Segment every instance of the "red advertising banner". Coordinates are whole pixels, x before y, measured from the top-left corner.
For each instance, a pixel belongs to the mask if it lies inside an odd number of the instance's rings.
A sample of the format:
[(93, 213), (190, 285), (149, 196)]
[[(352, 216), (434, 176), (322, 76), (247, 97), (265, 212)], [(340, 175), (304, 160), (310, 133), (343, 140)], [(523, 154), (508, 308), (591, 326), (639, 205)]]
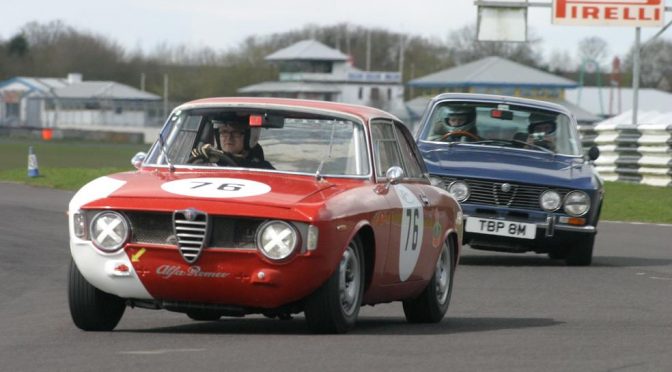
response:
[(665, 5), (664, 0), (553, 0), (552, 20), (553, 24), (564, 25), (607, 26), (656, 27), (664, 26), (664, 19)]

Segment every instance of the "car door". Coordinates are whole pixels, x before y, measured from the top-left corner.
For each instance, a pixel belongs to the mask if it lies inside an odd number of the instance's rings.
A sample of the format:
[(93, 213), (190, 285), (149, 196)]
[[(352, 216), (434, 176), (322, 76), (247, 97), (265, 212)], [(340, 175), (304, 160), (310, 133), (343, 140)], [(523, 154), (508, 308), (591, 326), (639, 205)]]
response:
[[(427, 218), (432, 216), (431, 211), (427, 211), (428, 201), (422, 186), (430, 184), (424, 175), (423, 167), (413, 146), (412, 138), (403, 124), (389, 120), (373, 120), (371, 124), (371, 132), (377, 183), (378, 187), (387, 199), (390, 228), (389, 244), (385, 253), (384, 282), (390, 284), (424, 279), (426, 273), (416, 271), (419, 262), (425, 263), (421, 259), (421, 255), (426, 242), (431, 241), (431, 232), (427, 233), (431, 227)], [(388, 180), (385, 174), (391, 166), (400, 166), (404, 172), (404, 176), (398, 184), (386, 187)]]

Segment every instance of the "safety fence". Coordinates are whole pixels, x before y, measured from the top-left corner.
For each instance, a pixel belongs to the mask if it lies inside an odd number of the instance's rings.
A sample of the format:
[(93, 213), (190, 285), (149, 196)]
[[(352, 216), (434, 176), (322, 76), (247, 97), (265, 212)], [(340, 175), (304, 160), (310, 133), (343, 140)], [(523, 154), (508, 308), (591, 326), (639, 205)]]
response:
[(672, 124), (641, 124), (636, 126), (628, 124), (615, 124), (606, 122), (592, 126), (584, 125), (579, 127), (582, 137), (584, 149), (596, 145), (600, 151), (600, 156), (595, 162), (597, 170), (605, 180), (631, 182), (651, 185), (672, 187)]

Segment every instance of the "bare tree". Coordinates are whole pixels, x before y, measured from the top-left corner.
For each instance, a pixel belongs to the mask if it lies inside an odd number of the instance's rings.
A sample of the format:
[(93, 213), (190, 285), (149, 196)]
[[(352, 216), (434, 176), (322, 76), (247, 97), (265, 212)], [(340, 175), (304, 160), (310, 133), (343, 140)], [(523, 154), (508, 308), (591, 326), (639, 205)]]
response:
[[(664, 39), (658, 39), (646, 44), (641, 51), (640, 60), (640, 83), (642, 87), (652, 87), (662, 89), (669, 90), (672, 82), (672, 42)], [(627, 55), (622, 71), (632, 71), (634, 46)]]
[(542, 65), (542, 58), (538, 46), (542, 40), (533, 35), (529, 36), (529, 41), (524, 43), (512, 42), (488, 41), (478, 41), (476, 25), (468, 25), (450, 33), (447, 44), (457, 64), (461, 64), (491, 56), (497, 56), (531, 66), (538, 67)]
[(579, 43), (578, 48), (578, 55), (581, 61), (588, 60), (593, 60), (601, 66), (604, 62), (605, 58), (609, 55), (609, 48), (607, 42), (603, 39), (597, 36), (583, 38)]

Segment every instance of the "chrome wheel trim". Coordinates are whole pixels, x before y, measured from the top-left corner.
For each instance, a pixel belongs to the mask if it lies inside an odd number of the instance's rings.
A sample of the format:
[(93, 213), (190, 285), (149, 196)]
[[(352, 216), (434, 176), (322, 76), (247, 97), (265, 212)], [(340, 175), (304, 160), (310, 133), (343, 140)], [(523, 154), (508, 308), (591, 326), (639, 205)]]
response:
[(450, 260), (450, 253), (448, 247), (444, 244), (440, 257), (437, 261), (435, 274), (436, 276), (436, 290), (435, 290), (437, 302), (440, 304), (444, 304), (447, 300), (450, 287), (450, 282), (452, 279), (451, 270), (452, 266)]
[(343, 254), (339, 267), (339, 282), (340, 302), (341, 308), (344, 314), (350, 316), (356, 311), (358, 303), (361, 284), (360, 263), (355, 251), (352, 242)]

